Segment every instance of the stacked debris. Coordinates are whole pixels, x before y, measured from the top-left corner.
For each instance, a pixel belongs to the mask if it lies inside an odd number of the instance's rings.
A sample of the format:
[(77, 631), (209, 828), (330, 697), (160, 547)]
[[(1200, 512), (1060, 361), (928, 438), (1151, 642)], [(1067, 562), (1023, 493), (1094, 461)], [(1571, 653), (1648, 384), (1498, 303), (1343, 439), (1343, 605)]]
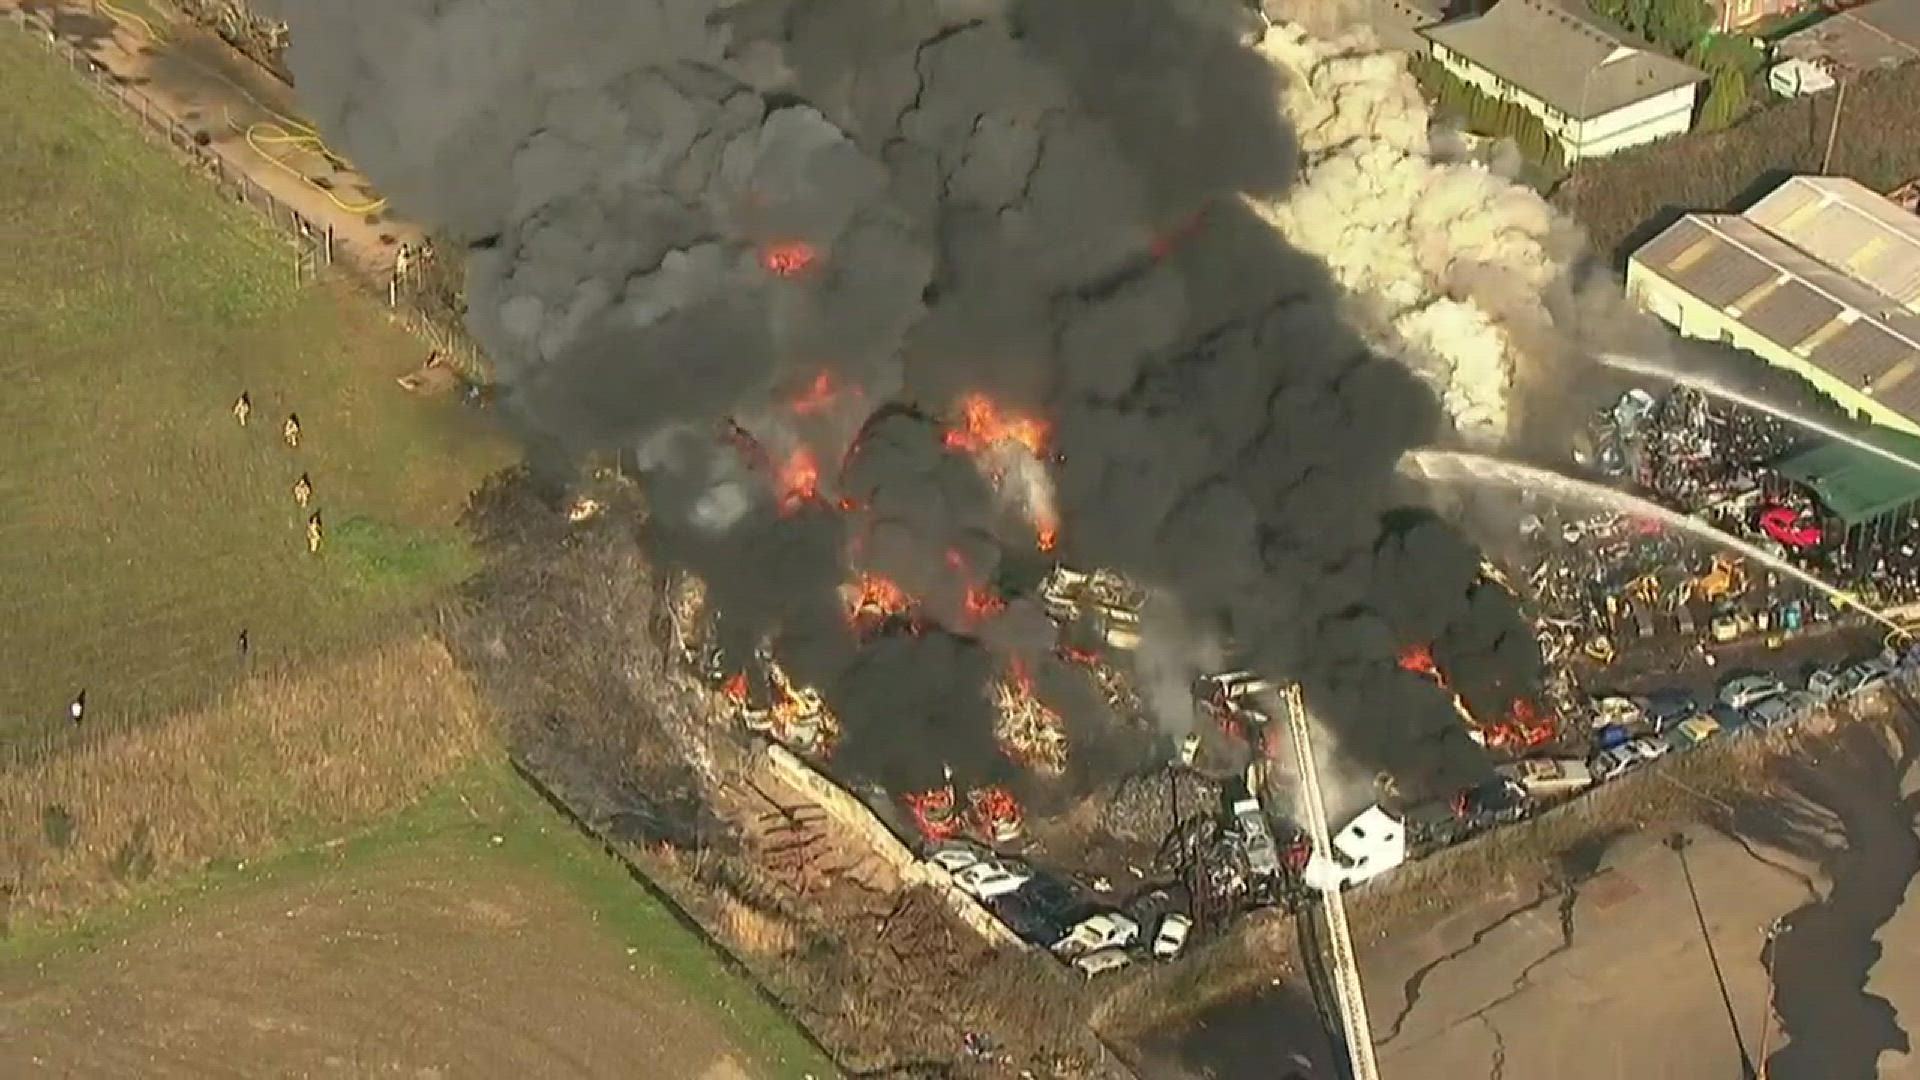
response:
[(994, 735), (1000, 749), (1009, 760), (1044, 775), (1059, 776), (1065, 772), (1068, 759), (1068, 745), (1065, 725), (1060, 715), (1038, 699), (1024, 667), (1016, 663), (992, 688), (992, 701), (995, 711)]
[(1111, 570), (1080, 571), (1057, 565), (1043, 578), (1038, 591), (1042, 606), (1053, 619), (1067, 626), (1085, 622), (1095, 638), (1105, 645), (1120, 649), (1134, 649), (1140, 645), (1140, 615), (1150, 595), (1143, 588)]
[(1216, 781), (1187, 769), (1168, 768), (1145, 774), (1128, 777), (1114, 786), (1101, 809), (1101, 822), (1106, 829), (1121, 839), (1156, 844), (1173, 831), (1178, 820), (1217, 815), (1221, 806), (1221, 785)]
[(194, 22), (211, 30), (240, 52), (272, 73), (283, 82), (292, 85), (293, 79), (285, 60), (289, 40), (287, 23), (283, 20), (263, 17), (251, 10), (244, 0), (175, 0), (175, 5)]

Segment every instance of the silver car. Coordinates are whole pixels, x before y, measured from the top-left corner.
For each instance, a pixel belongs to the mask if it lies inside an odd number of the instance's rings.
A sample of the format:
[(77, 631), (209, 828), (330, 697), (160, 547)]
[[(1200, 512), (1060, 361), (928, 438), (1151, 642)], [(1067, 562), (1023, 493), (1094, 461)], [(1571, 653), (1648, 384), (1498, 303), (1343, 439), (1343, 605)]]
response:
[(1083, 955), (1073, 961), (1073, 966), (1090, 980), (1100, 975), (1121, 969), (1131, 964), (1131, 956), (1122, 948), (1106, 948)]

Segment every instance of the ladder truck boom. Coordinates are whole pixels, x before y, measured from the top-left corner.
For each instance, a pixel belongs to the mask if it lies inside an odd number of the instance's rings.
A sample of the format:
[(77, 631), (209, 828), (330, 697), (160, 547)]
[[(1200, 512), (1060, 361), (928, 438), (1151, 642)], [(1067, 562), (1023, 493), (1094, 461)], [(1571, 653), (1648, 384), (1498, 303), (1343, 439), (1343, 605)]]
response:
[[(1335, 996), (1350, 1061), (1352, 1080), (1379, 1080), (1372, 1036), (1341, 889), (1334, 882), (1331, 887), (1317, 890), (1328, 930)], [(1331, 835), (1312, 749), (1309, 720), (1298, 684), (1285, 690), (1285, 712), (1300, 781), (1305, 826), (1315, 852), (1331, 853)]]

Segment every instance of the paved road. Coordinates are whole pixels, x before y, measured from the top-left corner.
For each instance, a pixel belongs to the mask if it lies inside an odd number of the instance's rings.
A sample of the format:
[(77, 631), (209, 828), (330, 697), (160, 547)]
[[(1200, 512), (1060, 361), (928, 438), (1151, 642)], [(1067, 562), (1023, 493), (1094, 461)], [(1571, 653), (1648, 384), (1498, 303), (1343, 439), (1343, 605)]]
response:
[[(1531, 894), (1500, 894), (1364, 951), (1361, 958), (1383, 1074), (1393, 1080), (1554, 1077), (1558, 1080), (1746, 1080), (1767, 1060), (1769, 1080), (1920, 1080), (1920, 1065), (1904, 1033), (1920, 1014), (1920, 905), (1906, 903), (1920, 855), (1914, 824), (1920, 805), (1920, 728), (1907, 747), (1860, 723), (1815, 742), (1782, 773), (1794, 794), (1752, 802), (1716, 827), (1688, 823), (1682, 849), (1670, 846), (1671, 826), (1635, 833), (1565, 867), (1570, 887)], [(1282, 990), (1212, 1015), (1171, 1045), (1149, 1076), (1269, 1079), (1292, 1052), (1313, 1061), (1305, 1077), (1335, 1077), (1309, 1005)], [(1772, 1011), (1765, 962), (1768, 928), (1777, 918), (1790, 928), (1777, 941)]]

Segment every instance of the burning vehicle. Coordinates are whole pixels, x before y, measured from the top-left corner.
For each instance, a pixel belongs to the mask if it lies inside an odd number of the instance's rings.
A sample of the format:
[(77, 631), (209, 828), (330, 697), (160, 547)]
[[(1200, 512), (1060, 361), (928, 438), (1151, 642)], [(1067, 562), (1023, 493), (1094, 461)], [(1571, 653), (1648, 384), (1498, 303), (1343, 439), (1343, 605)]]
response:
[(1020, 840), (1026, 835), (1023, 811), (1011, 792), (1003, 786), (991, 785), (970, 790), (964, 802), (958, 798), (951, 768), (944, 768), (946, 781), (942, 786), (920, 792), (908, 793), (903, 798), (917, 830), (926, 841), (934, 843), (970, 836), (990, 844), (1009, 844)]
[(754, 663), (749, 669), (734, 673), (722, 686), (722, 693), (732, 704), (735, 715), (747, 731), (763, 734), (802, 754), (829, 756), (840, 735), (839, 721), (817, 688), (796, 686), (784, 667), (765, 644), (753, 654)]

